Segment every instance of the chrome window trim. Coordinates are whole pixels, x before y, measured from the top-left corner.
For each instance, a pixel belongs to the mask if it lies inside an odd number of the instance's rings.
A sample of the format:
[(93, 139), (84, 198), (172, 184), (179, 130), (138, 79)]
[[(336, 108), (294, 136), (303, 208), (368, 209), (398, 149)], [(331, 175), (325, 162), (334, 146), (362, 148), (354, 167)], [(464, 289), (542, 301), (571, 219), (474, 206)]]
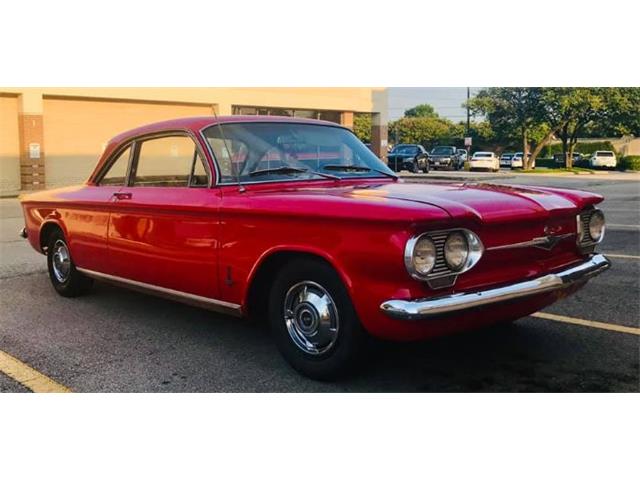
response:
[[(140, 135), (132, 138), (135, 145), (135, 150), (130, 165), (130, 169), (127, 184), (126, 186), (130, 188), (150, 188), (148, 187), (136, 187), (133, 183), (135, 173), (136, 173), (141, 144), (149, 140), (174, 136), (188, 137), (192, 140), (197, 151), (204, 161), (203, 163), (208, 177), (207, 188), (212, 188), (212, 177), (211, 170), (197, 137), (191, 130), (185, 129), (171, 129), (164, 131), (159, 131)], [(202, 188), (189, 185), (182, 187), (155, 187), (158, 188)]]
[[(208, 178), (207, 188), (212, 188), (213, 184), (213, 177), (209, 163), (200, 143), (199, 138), (192, 130), (188, 129), (173, 128), (166, 130), (159, 130), (132, 136), (122, 141), (120, 145), (108, 158), (101, 169), (90, 181), (99, 187), (99, 182), (106, 173), (117, 156), (128, 146), (132, 146), (127, 172), (127, 176), (124, 187), (136, 188), (131, 185), (132, 180), (131, 175), (134, 170), (134, 161), (137, 164), (139, 144), (143, 141), (155, 138), (159, 138), (171, 136), (187, 136), (193, 141), (196, 148), (204, 161), (204, 165)], [(197, 187), (187, 186), (182, 188), (199, 188)], [(166, 187), (157, 187), (160, 188), (168, 188)]]
[(116, 149), (112, 153), (104, 163), (102, 167), (90, 181), (97, 186), (110, 186), (117, 187), (121, 185), (100, 185), (105, 176), (113, 166), (119, 157), (127, 148), (131, 148), (127, 162), (127, 167), (125, 175), (124, 183), (121, 187), (127, 186), (130, 171), (135, 147), (135, 140), (128, 140), (124, 142)]
[[(404, 261), (405, 267), (412, 278), (419, 281), (428, 281), (434, 279), (439, 279), (449, 277), (455, 277), (468, 271), (476, 265), (482, 257), (485, 250), (484, 246), (479, 236), (470, 230), (463, 228), (454, 228), (449, 229), (425, 232), (411, 237), (406, 241), (404, 252)], [(419, 240), (424, 237), (430, 237), (437, 235), (450, 234), (456, 232), (463, 233), (467, 240), (469, 251), (466, 262), (461, 269), (454, 271), (447, 263), (448, 271), (441, 273), (422, 275), (415, 271), (413, 267), (413, 253), (416, 245)], [(442, 259), (446, 262), (444, 255), (444, 251), (440, 252), (436, 245), (436, 263), (442, 254)], [(436, 288), (430, 285), (432, 288)]]
[(90, 277), (119, 285), (136, 290), (143, 290), (149, 293), (179, 301), (185, 303), (198, 306), (222, 313), (238, 317), (242, 316), (242, 310), (241, 305), (233, 303), (201, 296), (171, 289), (129, 279), (87, 269), (76, 267), (78, 271)]

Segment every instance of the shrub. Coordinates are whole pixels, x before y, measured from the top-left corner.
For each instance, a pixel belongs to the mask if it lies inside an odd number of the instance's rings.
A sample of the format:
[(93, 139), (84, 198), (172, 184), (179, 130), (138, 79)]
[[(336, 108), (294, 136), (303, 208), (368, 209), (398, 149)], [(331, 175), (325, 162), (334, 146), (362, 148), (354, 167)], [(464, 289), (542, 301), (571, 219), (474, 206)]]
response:
[[(608, 141), (600, 141), (596, 142), (578, 142), (574, 148), (574, 152), (582, 154), (586, 156), (591, 154), (596, 151), (603, 150), (615, 151), (612, 143)], [(562, 153), (562, 143), (547, 145), (541, 150), (541, 156), (546, 157), (551, 157), (555, 154)]]
[(538, 157), (536, 160), (536, 167), (553, 168), (557, 168), (558, 166), (554, 161), (552, 158), (542, 158)]
[(631, 170), (640, 171), (640, 155), (635, 155), (631, 156), (627, 156), (620, 159), (618, 166), (621, 170)]

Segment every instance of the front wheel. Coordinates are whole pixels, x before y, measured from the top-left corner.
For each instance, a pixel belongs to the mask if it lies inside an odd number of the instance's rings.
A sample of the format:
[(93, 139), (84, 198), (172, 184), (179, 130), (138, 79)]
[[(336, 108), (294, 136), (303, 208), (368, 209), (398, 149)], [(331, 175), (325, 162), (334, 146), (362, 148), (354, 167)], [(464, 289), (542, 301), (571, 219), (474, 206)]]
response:
[(320, 380), (329, 380), (348, 373), (357, 364), (363, 353), (363, 348), (367, 335), (358, 319), (346, 289), (338, 274), (328, 265), (322, 261), (311, 259), (300, 259), (285, 266), (278, 274), (271, 289), (269, 301), (269, 320), (274, 340), (280, 352), (292, 367), (308, 377)]
[(63, 234), (60, 230), (56, 230), (50, 237), (47, 244), (47, 262), (50, 280), (57, 293), (65, 297), (74, 297), (79, 296), (87, 292), (91, 288), (93, 281), (78, 271), (72, 259), (67, 242)]

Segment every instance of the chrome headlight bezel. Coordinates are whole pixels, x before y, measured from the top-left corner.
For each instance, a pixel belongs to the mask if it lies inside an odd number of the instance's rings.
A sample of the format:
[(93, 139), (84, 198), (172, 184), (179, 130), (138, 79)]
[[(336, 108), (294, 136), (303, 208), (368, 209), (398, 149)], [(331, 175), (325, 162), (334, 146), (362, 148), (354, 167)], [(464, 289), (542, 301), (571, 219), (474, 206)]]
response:
[[(596, 245), (601, 244), (605, 236), (606, 226), (606, 218), (602, 210), (593, 208), (589, 208), (580, 212), (576, 217), (577, 227), (577, 233), (576, 242), (579, 248), (583, 251), (592, 251)], [(602, 218), (602, 230), (600, 235), (598, 238), (594, 238), (591, 233), (591, 222), (594, 217), (598, 217)]]
[[(412, 238), (407, 243), (405, 249), (405, 257), (404, 255), (405, 266), (413, 278), (424, 278), (428, 276), (434, 268), (437, 258), (437, 249), (433, 241), (429, 238), (423, 235)], [(416, 251), (420, 243), (425, 241), (430, 242), (433, 248), (433, 262), (427, 271), (420, 271), (416, 266)]]
[[(464, 273), (474, 267), (480, 260), (484, 252), (484, 247), (479, 237), (473, 232), (467, 229), (459, 228), (452, 229), (427, 232), (411, 237), (406, 244), (404, 254), (404, 260), (405, 266), (410, 276), (415, 279), (421, 281), (427, 281), (434, 288), (440, 288), (452, 285), (459, 274)], [(448, 265), (445, 255), (444, 246), (448, 238), (454, 233), (458, 233), (465, 237), (468, 248), (468, 252), (465, 260), (459, 269), (455, 270)], [(414, 266), (414, 253), (417, 243), (423, 238), (428, 238), (436, 246), (436, 259), (433, 267), (425, 274), (418, 272)], [(439, 282), (430, 282), (437, 279), (446, 279), (447, 277), (451, 279), (451, 282), (437, 281)]]

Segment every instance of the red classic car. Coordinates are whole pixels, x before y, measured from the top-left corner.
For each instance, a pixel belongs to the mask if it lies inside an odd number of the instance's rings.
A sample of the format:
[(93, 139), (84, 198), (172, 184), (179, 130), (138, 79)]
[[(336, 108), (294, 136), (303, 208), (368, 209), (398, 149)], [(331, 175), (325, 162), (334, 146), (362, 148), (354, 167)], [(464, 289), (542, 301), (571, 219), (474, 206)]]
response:
[(86, 184), (30, 194), (21, 197), (26, 225), (22, 233), (36, 250), (46, 255), (52, 284), (59, 294), (70, 297), (85, 293), (96, 278), (238, 316), (268, 316), (278, 348), (294, 368), (313, 378), (329, 378), (346, 371), (360, 356), (367, 336), (397, 340), (416, 340), (513, 320), (538, 310), (579, 289), (590, 278), (611, 266), (607, 258), (593, 251), (604, 235), (604, 215), (593, 206), (604, 200), (601, 196), (581, 191), (464, 183), (407, 184), (402, 181), (347, 129), (327, 122), (271, 117), (210, 117), (174, 120), (146, 126), (119, 135), (110, 142)]

